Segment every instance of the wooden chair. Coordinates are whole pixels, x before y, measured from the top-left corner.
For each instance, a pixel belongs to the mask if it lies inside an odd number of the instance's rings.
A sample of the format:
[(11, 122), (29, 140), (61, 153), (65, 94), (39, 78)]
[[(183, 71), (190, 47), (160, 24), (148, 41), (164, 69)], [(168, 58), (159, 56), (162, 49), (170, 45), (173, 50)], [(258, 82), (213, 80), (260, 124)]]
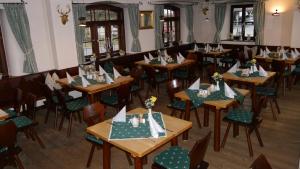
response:
[(195, 71), (196, 73), (196, 64), (198, 61), (198, 59), (197, 54), (193, 53), (189, 53), (186, 58), (187, 59), (194, 60), (195, 62), (194, 64), (178, 69), (174, 70), (173, 74), (173, 78), (181, 80), (183, 84), (182, 86), (188, 86), (191, 82), (195, 80), (196, 76)]
[(269, 71), (270, 69), (270, 65), (266, 60), (265, 58), (257, 58), (255, 59), (257, 63), (257, 66), (262, 66), (264, 70)]
[(167, 72), (156, 72), (154, 68), (146, 66), (145, 65), (144, 69), (146, 73), (147, 77), (148, 86), (146, 94), (146, 97), (150, 96), (149, 95), (150, 90), (152, 90), (154, 89), (156, 93), (156, 96), (158, 96), (159, 92), (159, 85), (162, 83), (166, 82), (168, 79), (168, 77)]
[(128, 106), (129, 106), (130, 88), (130, 83), (126, 83), (119, 86), (115, 89), (114, 90), (112, 93), (108, 94), (106, 93), (102, 94), (100, 99), (103, 104), (116, 108), (117, 111), (121, 110), (125, 105)]
[[(209, 165), (208, 163), (203, 160), (205, 156), (211, 135), (211, 131), (209, 131), (208, 134), (204, 137), (197, 141), (190, 152), (177, 146), (170, 147), (168, 150), (164, 151), (155, 157), (154, 158), (154, 162), (152, 165), (152, 169), (160, 169), (173, 168), (176, 166), (180, 168), (184, 168), (185, 167), (191, 169), (207, 169)], [(189, 165), (188, 161), (190, 161)]]
[(286, 67), (285, 60), (275, 60), (275, 58), (272, 62), (271, 66), (272, 70), (273, 71), (277, 73), (279, 77), (280, 83), (280, 87), (282, 83), (283, 91), (283, 95), (285, 96), (286, 89), (287, 85), (289, 85), (288, 83), (290, 78), (291, 72), (288, 72), (290, 71), (286, 69)]
[(260, 156), (256, 158), (254, 162), (251, 164), (250, 168), (253, 169), (272, 169), (271, 165), (269, 163), (266, 158), (262, 153)]
[[(87, 126), (92, 126), (105, 120), (105, 112), (106, 110), (104, 105), (98, 102), (94, 103), (94, 104), (84, 107), (83, 112), (83, 119)], [(86, 134), (85, 139), (91, 143), (92, 145), (87, 162), (86, 167), (89, 168), (92, 160), (94, 151), (96, 147), (102, 148), (103, 143), (102, 140), (98, 139), (94, 136), (90, 134)], [(132, 165), (132, 162), (128, 154), (127, 155), (126, 153), (129, 164)]]
[[(197, 54), (198, 58), (198, 62), (199, 64), (200, 70), (202, 73), (202, 79), (206, 78), (205, 77), (205, 75), (205, 74), (207, 75), (207, 71), (205, 70), (210, 69), (212, 69), (213, 65), (213, 62), (207, 60), (207, 57), (204, 56), (204, 53), (202, 53), (198, 52)], [(208, 77), (210, 76), (206, 76), (207, 77)]]
[(66, 102), (65, 98), (65, 94), (61, 91), (59, 90), (55, 90), (59, 102), (59, 106), (61, 107), (62, 116), (59, 128), (59, 130), (61, 130), (63, 125), (64, 119), (68, 117), (69, 121), (67, 132), (67, 136), (69, 137), (71, 133), (71, 129), (73, 121), (73, 114), (76, 113), (77, 113), (79, 120), (80, 123), (81, 121), (80, 111), (84, 108), (84, 107), (88, 105), (88, 101), (86, 97), (75, 99), (71, 101), (67, 102)]
[(132, 102), (132, 96), (138, 96), (138, 97), (140, 101), (141, 105), (144, 105), (144, 103), (141, 95), (140, 92), (142, 89), (142, 83), (141, 85), (142, 81), (141, 78), (143, 74), (144, 70), (137, 68), (133, 68), (130, 72), (130, 76), (134, 78), (134, 80), (131, 84), (130, 91), (130, 99)]
[(16, 146), (17, 132), (17, 128), (15, 124), (11, 121), (7, 121), (9, 122), (0, 122), (0, 167), (1, 169), (8, 165), (14, 164), (15, 165), (20, 169), (24, 169), (24, 167), (21, 161), (18, 156), (18, 154), (22, 151), (20, 147), (18, 146)]
[(251, 142), (250, 135), (254, 130), (255, 132), (261, 147), (262, 146), (263, 148), (263, 144), (258, 128), (262, 121), (261, 117), (260, 119), (261, 108), (264, 101), (265, 97), (261, 97), (256, 101), (258, 101), (257, 106), (254, 111), (248, 110), (240, 106), (233, 109), (229, 111), (227, 115), (223, 118), (223, 121), (227, 122), (228, 124), (221, 146), (223, 148), (224, 148), (231, 125), (232, 124), (239, 126), (243, 126), (245, 130), (248, 145), (249, 153), (252, 158), (253, 154), (253, 151)]
[[(172, 81), (168, 82), (167, 86), (168, 86), (167, 90), (170, 101), (171, 102), (167, 105), (171, 110), (172, 108), (171, 116), (174, 116), (177, 110), (181, 112), (180, 118), (182, 118), (183, 113), (186, 109), (186, 102), (175, 98), (175, 93), (179, 92), (181, 90), (181, 86), (180, 86), (178, 81), (176, 80), (178, 79), (173, 79)], [(191, 105), (191, 110), (194, 110), (195, 112), (196, 119), (198, 124), (199, 128), (201, 128), (201, 124), (199, 116), (197, 111), (197, 107), (195, 107), (192, 103)]]

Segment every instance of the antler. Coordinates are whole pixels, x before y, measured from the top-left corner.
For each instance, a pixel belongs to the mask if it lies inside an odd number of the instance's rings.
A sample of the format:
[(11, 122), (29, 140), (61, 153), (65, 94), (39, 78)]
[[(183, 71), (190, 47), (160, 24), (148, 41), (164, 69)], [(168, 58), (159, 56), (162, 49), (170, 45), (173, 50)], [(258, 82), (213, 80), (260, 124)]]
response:
[(58, 5), (57, 8), (57, 12), (62, 15), (68, 15), (66, 14), (70, 13), (71, 10), (69, 5), (66, 6), (67, 10), (65, 12), (61, 7), (60, 9), (60, 5)]

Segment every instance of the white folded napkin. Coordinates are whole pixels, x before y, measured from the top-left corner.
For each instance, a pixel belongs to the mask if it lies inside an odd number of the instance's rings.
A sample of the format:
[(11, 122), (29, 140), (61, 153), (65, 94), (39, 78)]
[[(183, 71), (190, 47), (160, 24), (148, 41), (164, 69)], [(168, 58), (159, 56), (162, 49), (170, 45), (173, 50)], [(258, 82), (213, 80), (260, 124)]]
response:
[(259, 76), (267, 77), (268, 75), (268, 73), (264, 70), (262, 66), (259, 66)]
[[(263, 57), (264, 57), (264, 53), (265, 53), (263, 49), (260, 49), (260, 54), (259, 55)], [(247, 53), (248, 53), (248, 52), (247, 51)]]
[(253, 66), (250, 66), (249, 74), (252, 74), (253, 72)]
[(205, 52), (207, 53), (210, 52), (211, 48), (209, 44), (206, 44)]
[(0, 110), (0, 116), (7, 116), (8, 114), (4, 111), (1, 109)]
[(148, 113), (148, 118), (150, 129), (150, 130), (152, 137), (157, 138), (159, 137), (159, 133), (164, 133), (165, 131), (157, 122), (153, 117), (151, 113)]
[(68, 73), (69, 72), (66, 72), (67, 80), (68, 80), (68, 84), (70, 84), (75, 81), (74, 80)]
[(158, 56), (157, 60), (160, 61), (161, 61), (161, 56)]
[(236, 94), (224, 81), (224, 88), (225, 96), (233, 99)]
[(113, 67), (113, 68), (114, 79), (118, 79), (116, 78), (123, 76)]
[(236, 72), (240, 65), (240, 63), (238, 60), (237, 63), (228, 70), (227, 72), (232, 73), (236, 73)]
[(149, 52), (149, 57), (150, 61), (154, 59), (154, 58)]
[(118, 112), (117, 115), (115, 115), (112, 119), (113, 122), (126, 122), (126, 106), (125, 106), (121, 109), (122, 110)]
[(221, 44), (220, 46), (220, 51), (223, 52), (224, 50), (223, 46)]
[(267, 51), (264, 51), (263, 54), (263, 58), (267, 58), (268, 56), (268, 55)]
[(180, 63), (184, 62), (185, 58), (183, 57), (181, 53), (180, 52), (177, 56), (177, 63), (182, 64)]
[(161, 65), (166, 66), (167, 64), (167, 62), (165, 61), (166, 60), (161, 57), (160, 59), (161, 61)]
[(54, 72), (52, 75), (52, 80), (53, 78), (54, 83), (53, 87), (58, 90), (62, 89), (62, 86), (56, 82), (58, 79), (59, 81), (59, 79), (58, 75)]
[(194, 44), (194, 51), (198, 51), (199, 49), (197, 45), (198, 44)]
[(265, 52), (266, 50), (267, 55), (271, 53), (271, 52), (268, 48), (267, 46), (266, 48)]
[(168, 56), (167, 51), (168, 50), (164, 50), (164, 57)]
[(105, 75), (106, 83), (110, 84), (114, 82), (114, 81), (108, 74), (108, 73), (103, 74)]
[(291, 56), (294, 60), (295, 59), (298, 57), (296, 53), (292, 50), (291, 52)]
[(282, 59), (285, 60), (288, 58), (286, 54), (286, 52), (282, 52), (282, 57), (283, 55)]
[(78, 66), (78, 72), (80, 77), (83, 77), (81, 76), (85, 75), (85, 73), (80, 66), (79, 68)]
[(191, 90), (199, 90), (200, 88), (200, 78), (199, 78), (188, 88)]
[(144, 54), (144, 60), (146, 64), (149, 64), (150, 62), (149, 58), (147, 58)]
[(107, 73), (101, 66), (100, 64), (99, 67), (99, 74), (102, 75), (107, 74)]
[(90, 86), (90, 84), (84, 76), (81, 76), (82, 84), (83, 87), (87, 87), (89, 84)]
[(295, 48), (295, 52), (298, 57), (300, 54), (300, 52), (296, 49)]
[(47, 73), (45, 80), (45, 83), (51, 91), (54, 91), (54, 82), (50, 74), (51, 73)]
[(256, 65), (253, 65), (253, 72), (257, 72), (258, 70)]

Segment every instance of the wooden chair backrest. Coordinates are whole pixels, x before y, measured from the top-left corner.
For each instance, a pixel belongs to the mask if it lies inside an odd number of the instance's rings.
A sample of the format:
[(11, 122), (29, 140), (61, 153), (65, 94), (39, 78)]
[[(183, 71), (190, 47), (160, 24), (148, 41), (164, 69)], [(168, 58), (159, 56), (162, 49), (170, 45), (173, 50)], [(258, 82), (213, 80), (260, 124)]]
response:
[(17, 128), (13, 121), (7, 121), (9, 122), (4, 122), (4, 123), (0, 125), (0, 147), (7, 147), (9, 149), (14, 147), (16, 142)]
[(209, 142), (211, 135), (211, 131), (209, 131), (206, 135), (206, 136), (197, 141), (194, 145), (192, 149), (189, 153), (190, 161), (190, 169), (197, 169), (197, 167), (203, 160), (205, 156), (206, 152)]
[(129, 104), (130, 90), (130, 83), (125, 83), (127, 84), (123, 84), (117, 87), (116, 90), (118, 97), (118, 107), (121, 108), (124, 106)]
[(105, 120), (105, 113), (106, 109), (104, 105), (98, 102), (97, 102), (95, 103), (94, 103), (85, 107), (84, 106), (83, 113), (83, 119), (87, 125), (87, 126), (91, 126), (96, 124)]
[(167, 86), (167, 90), (170, 101), (173, 101), (174, 97), (174, 94), (180, 91), (181, 89), (181, 87), (177, 79), (173, 79), (173, 80), (168, 82)]
[(64, 95), (66, 94), (62, 91), (60, 90), (55, 90), (55, 93), (58, 99), (59, 104), (61, 107), (63, 111), (67, 111), (67, 107)]
[(256, 58), (257, 64), (261, 66), (267, 71), (271, 70), (270, 69), (270, 66), (269, 65), (265, 59), (266, 58)]
[(250, 168), (253, 169), (272, 169), (271, 165), (269, 163), (266, 158), (262, 153), (258, 158), (256, 158), (254, 162), (251, 164)]

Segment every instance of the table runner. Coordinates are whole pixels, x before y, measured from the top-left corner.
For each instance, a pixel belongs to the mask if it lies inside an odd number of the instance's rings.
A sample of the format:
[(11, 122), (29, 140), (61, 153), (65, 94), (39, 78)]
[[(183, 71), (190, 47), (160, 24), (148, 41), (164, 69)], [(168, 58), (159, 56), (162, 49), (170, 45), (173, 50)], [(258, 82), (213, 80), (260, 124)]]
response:
[[(138, 118), (139, 118), (139, 114), (134, 114), (126, 115), (126, 123), (122, 122), (113, 122), (111, 125), (111, 130), (109, 135), (109, 139), (112, 140), (117, 140), (140, 139), (151, 138), (152, 136), (150, 130), (150, 128), (148, 118), (148, 114), (146, 113), (142, 115), (145, 120), (146, 120), (145, 123), (140, 123), (138, 127), (134, 128), (130, 122), (129, 122), (134, 116)], [(165, 129), (165, 126), (163, 118), (161, 113), (159, 112), (152, 112), (153, 117), (158, 123), (161, 127)], [(159, 133), (159, 137), (164, 137), (166, 136), (166, 132), (162, 133)]]
[[(157, 58), (153, 59), (148, 63), (153, 64), (161, 64), (161, 60), (160, 62)], [(166, 61), (168, 65), (169, 64), (177, 64), (177, 59), (173, 59), (173, 61), (171, 62)]]
[[(224, 100), (232, 99), (226, 96), (225, 97), (224, 85), (224, 81), (221, 81), (219, 84), (220, 90), (218, 91), (213, 92), (208, 96), (206, 98), (200, 97), (197, 96), (198, 92), (199, 91), (191, 90), (189, 89), (185, 90), (186, 94), (187, 94), (194, 105), (196, 107), (198, 107), (202, 105), (204, 101)], [(234, 99), (235, 99), (241, 103), (243, 102), (244, 98), (245, 97), (236, 90), (234, 88), (233, 91), (237, 94)], [(209, 85), (200, 85), (200, 88), (203, 89), (207, 89)]]
[[(76, 86), (78, 85), (82, 86), (82, 78), (80, 76), (76, 76), (75, 75), (74, 80), (71, 84), (71, 85)], [(92, 79), (88, 79), (86, 75), (83, 75), (86, 80), (92, 85), (99, 84), (104, 84), (107, 82), (103, 81), (105, 82), (99, 82), (96, 80)]]
[(235, 73), (233, 74), (239, 77), (263, 77), (261, 76), (260, 76), (258, 71), (251, 74), (248, 75), (250, 76), (244, 76), (240, 75), (242, 74), (242, 71), (238, 71)]

